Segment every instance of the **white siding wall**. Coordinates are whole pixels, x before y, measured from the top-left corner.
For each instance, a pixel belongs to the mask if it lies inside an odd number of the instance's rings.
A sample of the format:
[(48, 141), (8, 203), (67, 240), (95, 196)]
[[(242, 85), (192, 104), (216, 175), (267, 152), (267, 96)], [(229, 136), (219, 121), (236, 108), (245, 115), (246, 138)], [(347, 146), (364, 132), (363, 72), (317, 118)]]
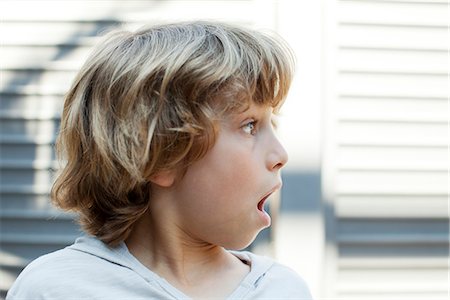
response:
[[(58, 125), (63, 93), (100, 32), (119, 23), (132, 27), (162, 20), (205, 18), (238, 22), (261, 28), (278, 29), (294, 47), (298, 61), (297, 77), (280, 127), (291, 156), (291, 167), (287, 168), (286, 177), (299, 172), (316, 174), (313, 185), (322, 183), (322, 194), (326, 223), (326, 243), (321, 245), (321, 217), (315, 212), (304, 216), (305, 221), (280, 218), (278, 258), (300, 271), (311, 285), (317, 298), (366, 299), (447, 299), (448, 214), (448, 76), (448, 14), (446, 1), (321, 0), (322, 7), (314, 0), (302, 0), (299, 7), (294, 0), (200, 1), (85, 1), (0, 1), (1, 38), (0, 125), (1, 176), (0, 197), (0, 290), (4, 294), (20, 270), (34, 257), (71, 243), (79, 232), (70, 215), (56, 211), (49, 205), (48, 194), (55, 165), (52, 145)], [(320, 286), (316, 280), (323, 246), (325, 250), (324, 280)], [(305, 22), (295, 16), (320, 18), (320, 8), (324, 17), (309, 27)], [(303, 195), (291, 194), (287, 188), (282, 197), (302, 201)], [(323, 53), (323, 64), (320, 70), (320, 53)], [(311, 195), (321, 197), (314, 190)], [(320, 29), (325, 33), (320, 40)]]
[(448, 244), (449, 240), (448, 197), (448, 140), (449, 136), (448, 27), (449, 19), (447, 1), (419, 1), (334, 0), (326, 1), (325, 96), (325, 142), (323, 168), (323, 190), (327, 223), (327, 255), (324, 286), (327, 296), (346, 299), (448, 299)]

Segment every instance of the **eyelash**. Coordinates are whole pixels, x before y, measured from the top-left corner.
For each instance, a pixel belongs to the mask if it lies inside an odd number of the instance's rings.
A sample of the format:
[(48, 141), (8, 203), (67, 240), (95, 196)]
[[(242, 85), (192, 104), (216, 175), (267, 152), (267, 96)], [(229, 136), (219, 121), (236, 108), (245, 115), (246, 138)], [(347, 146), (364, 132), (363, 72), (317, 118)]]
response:
[[(248, 122), (244, 125), (242, 127), (244, 131), (245, 132), (248, 134), (255, 135), (256, 133), (256, 129), (257, 121), (255, 120)], [(247, 132), (246, 129), (246, 128), (250, 128), (250, 132)], [(250, 127), (251, 125), (251, 129)]]

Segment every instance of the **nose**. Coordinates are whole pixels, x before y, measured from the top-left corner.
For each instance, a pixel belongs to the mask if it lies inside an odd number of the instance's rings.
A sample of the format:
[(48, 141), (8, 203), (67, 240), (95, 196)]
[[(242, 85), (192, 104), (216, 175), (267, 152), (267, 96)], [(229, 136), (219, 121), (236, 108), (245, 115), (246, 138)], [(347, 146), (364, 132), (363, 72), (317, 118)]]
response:
[(275, 135), (276, 134), (272, 134), (272, 138), (271, 140), (270, 138), (268, 150), (269, 148), (270, 150), (267, 155), (267, 168), (271, 171), (275, 171), (279, 170), (287, 163), (288, 159), (288, 155), (285, 149), (282, 145), (279, 140)]

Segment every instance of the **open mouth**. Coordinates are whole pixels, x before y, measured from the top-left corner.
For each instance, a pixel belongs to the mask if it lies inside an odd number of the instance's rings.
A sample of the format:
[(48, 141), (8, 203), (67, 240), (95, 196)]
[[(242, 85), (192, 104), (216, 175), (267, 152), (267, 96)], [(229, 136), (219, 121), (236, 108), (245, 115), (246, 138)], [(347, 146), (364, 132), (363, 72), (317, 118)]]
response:
[(281, 188), (281, 182), (273, 188), (258, 202), (257, 207), (258, 210), (265, 213), (264, 209), (264, 205), (267, 199), (276, 191)]
[(257, 206), (258, 210), (263, 211), (264, 211), (264, 206), (265, 202), (267, 199), (271, 194), (270, 194), (266, 196), (261, 200), (259, 201)]

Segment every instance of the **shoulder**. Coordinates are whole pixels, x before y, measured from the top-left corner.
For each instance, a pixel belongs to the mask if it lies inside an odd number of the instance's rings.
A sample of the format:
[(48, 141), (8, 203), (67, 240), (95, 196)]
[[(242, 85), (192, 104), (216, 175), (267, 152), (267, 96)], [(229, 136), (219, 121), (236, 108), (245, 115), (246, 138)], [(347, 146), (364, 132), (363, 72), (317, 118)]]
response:
[(31, 262), (20, 274), (9, 291), (7, 299), (13, 299), (12, 297), (19, 299), (24, 299), (33, 296), (34, 299), (44, 298), (46, 294), (46, 288), (48, 288), (50, 283), (53, 286), (63, 285), (67, 276), (63, 276), (69, 270), (71, 265), (75, 265), (74, 263), (77, 253), (66, 248), (49, 254), (44, 255)]
[(20, 299), (55, 299), (86, 298), (96, 292), (95, 287), (108, 286), (114, 282), (120, 282), (119, 277), (124, 275), (124, 272), (129, 273), (129, 269), (121, 268), (117, 265), (93, 255), (69, 247), (64, 249), (39, 257), (28, 265), (20, 274), (9, 291), (8, 290), (7, 300)]
[(275, 262), (272, 266), (266, 273), (260, 284), (259, 288), (265, 293), (267, 293), (267, 297), (269, 298), (275, 295), (280, 298), (303, 299), (312, 299), (308, 286), (302, 277), (290, 268), (284, 265)]
[(266, 274), (268, 281), (275, 283), (281, 288), (289, 290), (293, 289), (296, 290), (309, 293), (309, 289), (306, 283), (302, 277), (292, 269), (284, 265), (278, 263), (274, 263), (272, 267), (271, 267)]
[(308, 286), (302, 277), (289, 267), (281, 264), (268, 257), (256, 255), (248, 252), (245, 255), (251, 260), (252, 272), (256, 272), (258, 276), (254, 284), (255, 286), (255, 298), (264, 298), (271, 299), (269, 298), (286, 299), (301, 299), (308, 300), (312, 299)]
[(69, 296), (71, 291), (76, 288), (78, 293), (83, 291), (77, 287), (85, 286), (94, 277), (102, 274), (98, 274), (104, 267), (98, 267), (104, 263), (96, 257), (73, 249), (69, 247), (42, 256), (31, 262), (20, 274), (9, 291), (7, 299), (45, 299), (50, 298), (54, 299), (65, 296)]

